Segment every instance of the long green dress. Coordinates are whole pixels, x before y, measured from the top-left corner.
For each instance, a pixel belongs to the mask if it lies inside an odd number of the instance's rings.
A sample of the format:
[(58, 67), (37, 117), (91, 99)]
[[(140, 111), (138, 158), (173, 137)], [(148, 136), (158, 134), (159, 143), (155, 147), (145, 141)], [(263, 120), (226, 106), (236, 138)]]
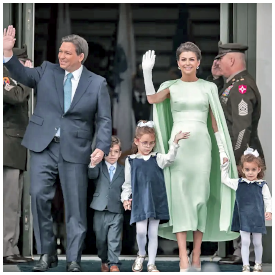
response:
[(153, 117), (157, 134), (156, 152), (164, 153), (168, 151), (169, 143), (174, 141), (174, 137), (179, 131), (190, 132), (189, 139), (180, 140), (176, 160), (171, 166), (164, 169), (165, 182), (167, 191), (170, 218), (169, 222), (159, 226), (159, 236), (176, 241), (176, 232), (188, 231), (186, 241), (193, 241), (193, 231), (199, 230), (204, 233), (202, 241), (223, 241), (236, 239), (239, 235), (230, 231), (233, 210), (235, 198), (235, 192), (221, 183), (220, 160), (218, 149), (212, 126), (209, 110), (209, 105), (214, 114), (225, 151), (230, 160), (230, 177), (234, 178), (238, 177), (233, 151), (224, 115), (219, 101), (217, 88), (215, 84), (201, 79), (195, 82), (184, 82), (180, 79), (164, 82), (157, 92), (169, 87), (170, 93), (170, 98), (161, 103), (154, 104), (153, 111)]

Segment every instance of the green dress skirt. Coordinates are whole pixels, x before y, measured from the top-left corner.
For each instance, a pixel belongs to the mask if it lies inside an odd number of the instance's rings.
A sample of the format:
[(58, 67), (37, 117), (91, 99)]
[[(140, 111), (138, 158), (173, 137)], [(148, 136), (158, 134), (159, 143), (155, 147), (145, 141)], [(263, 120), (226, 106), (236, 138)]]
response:
[(190, 132), (190, 137), (179, 141), (179, 147), (175, 162), (171, 166), (164, 169), (164, 173), (169, 207), (170, 221), (159, 226), (159, 236), (176, 241), (176, 232), (187, 231), (187, 241), (193, 241), (192, 231), (198, 230), (204, 233), (202, 241), (223, 241), (236, 239), (240, 234), (230, 231), (233, 210), (235, 198), (235, 192), (221, 183), (220, 158), (209, 112), (210, 107), (216, 119), (219, 131), (226, 153), (230, 160), (230, 175), (233, 179), (238, 177), (232, 146), (223, 112), (219, 101), (217, 88), (215, 84), (200, 79), (195, 82), (184, 82), (180, 79), (164, 82), (157, 92), (169, 87), (170, 93), (170, 98), (159, 104), (154, 104), (153, 114), (157, 136), (156, 151), (163, 153), (168, 151), (169, 143), (173, 142), (175, 136), (179, 131)]

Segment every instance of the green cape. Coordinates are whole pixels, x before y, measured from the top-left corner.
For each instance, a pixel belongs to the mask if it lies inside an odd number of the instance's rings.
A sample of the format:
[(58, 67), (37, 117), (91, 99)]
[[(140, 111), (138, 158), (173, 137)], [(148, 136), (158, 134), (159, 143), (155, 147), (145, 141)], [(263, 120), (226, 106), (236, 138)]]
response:
[[(212, 146), (212, 160), (210, 178), (210, 196), (207, 205), (207, 216), (206, 229), (203, 237), (203, 241), (223, 241), (236, 239), (240, 234), (231, 232), (231, 222), (235, 199), (235, 191), (221, 183), (220, 157), (216, 140), (212, 127), (210, 113), (207, 121), (207, 126), (211, 138)], [(218, 128), (225, 151), (230, 160), (229, 176), (232, 178), (238, 178), (238, 175), (232, 145), (224, 115), (218, 96), (218, 91), (215, 84), (205, 80), (205, 91), (208, 95), (210, 106), (217, 122)], [(162, 153), (167, 153), (169, 148), (168, 143), (172, 129), (173, 121), (170, 104), (170, 98), (164, 101), (153, 105), (153, 118), (157, 135), (155, 151)], [(173, 218), (170, 214), (170, 222), (159, 225), (159, 236), (169, 239), (176, 240), (176, 235), (172, 233)], [(171, 184), (173, 184), (173, 175), (171, 175), (169, 166), (164, 169), (164, 175), (167, 193), (169, 210), (171, 203)], [(173, 85), (177, 80), (172, 80), (162, 83), (158, 91), (159, 92)], [(190, 230), (187, 234), (187, 241), (193, 241), (193, 235)]]

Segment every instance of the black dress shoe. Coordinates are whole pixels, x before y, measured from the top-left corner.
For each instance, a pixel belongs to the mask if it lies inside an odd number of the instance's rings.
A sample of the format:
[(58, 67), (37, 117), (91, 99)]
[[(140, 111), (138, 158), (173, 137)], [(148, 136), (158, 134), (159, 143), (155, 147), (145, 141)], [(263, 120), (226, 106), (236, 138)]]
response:
[(69, 272), (80, 272), (82, 271), (80, 265), (81, 264), (75, 261), (71, 261), (73, 262), (68, 262), (66, 267), (66, 271)]
[(33, 271), (36, 272), (41, 272), (46, 271), (50, 268), (56, 267), (58, 264), (58, 259), (57, 255), (46, 254), (42, 254), (37, 264), (34, 266)]
[(3, 263), (4, 265), (11, 264), (25, 263), (33, 259), (29, 258), (26, 258), (19, 255), (11, 255), (9, 256), (3, 257)]

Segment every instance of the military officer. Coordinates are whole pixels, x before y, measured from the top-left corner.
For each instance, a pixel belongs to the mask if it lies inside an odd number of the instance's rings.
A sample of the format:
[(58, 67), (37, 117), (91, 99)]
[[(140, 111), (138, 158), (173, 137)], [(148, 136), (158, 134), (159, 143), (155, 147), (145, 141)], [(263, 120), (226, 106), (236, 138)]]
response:
[[(3, 102), (4, 106), (3, 115), (3, 195), (3, 264), (15, 264), (33, 260), (31, 259), (20, 256), (19, 250), (17, 244), (18, 242), (20, 229), (21, 203), (23, 184), (23, 173), (26, 169), (27, 153), (27, 149), (21, 145), (21, 143), (28, 121), (28, 99), (30, 95), (31, 89), (17, 82), (11, 78), (7, 69), (3, 65)], [(22, 49), (14, 48), (13, 52), (18, 56), (19, 60), (23, 63), (28, 59), (26, 46)]]
[(238, 164), (243, 153), (246, 149), (248, 145), (254, 149), (257, 149), (261, 157), (264, 158), (262, 147), (258, 135), (258, 125), (261, 113), (261, 97), (255, 81), (246, 69), (245, 52), (249, 47), (240, 44), (232, 43), (227, 44), (219, 44), (219, 52), (215, 59), (212, 70), (214, 82), (219, 81), (221, 75), (226, 78), (223, 88), (219, 90), (219, 96), (224, 112), (232, 142), (236, 163)]
[[(219, 41), (219, 51), (213, 63), (212, 70), (212, 75), (206, 79), (213, 82), (218, 86), (220, 101), (225, 115), (237, 166), (243, 153), (247, 148), (248, 146), (258, 150), (260, 156), (264, 159), (262, 147), (258, 135), (258, 125), (261, 113), (261, 97), (255, 81), (246, 69), (245, 52), (249, 48), (247, 46), (235, 43), (221, 44)], [(233, 241), (234, 250), (234, 254), (221, 259), (220, 263), (238, 264), (242, 263), (241, 256), (241, 242), (240, 237)], [(252, 245), (250, 251), (251, 253), (253, 250)], [(224, 83), (222, 76), (226, 79)]]

